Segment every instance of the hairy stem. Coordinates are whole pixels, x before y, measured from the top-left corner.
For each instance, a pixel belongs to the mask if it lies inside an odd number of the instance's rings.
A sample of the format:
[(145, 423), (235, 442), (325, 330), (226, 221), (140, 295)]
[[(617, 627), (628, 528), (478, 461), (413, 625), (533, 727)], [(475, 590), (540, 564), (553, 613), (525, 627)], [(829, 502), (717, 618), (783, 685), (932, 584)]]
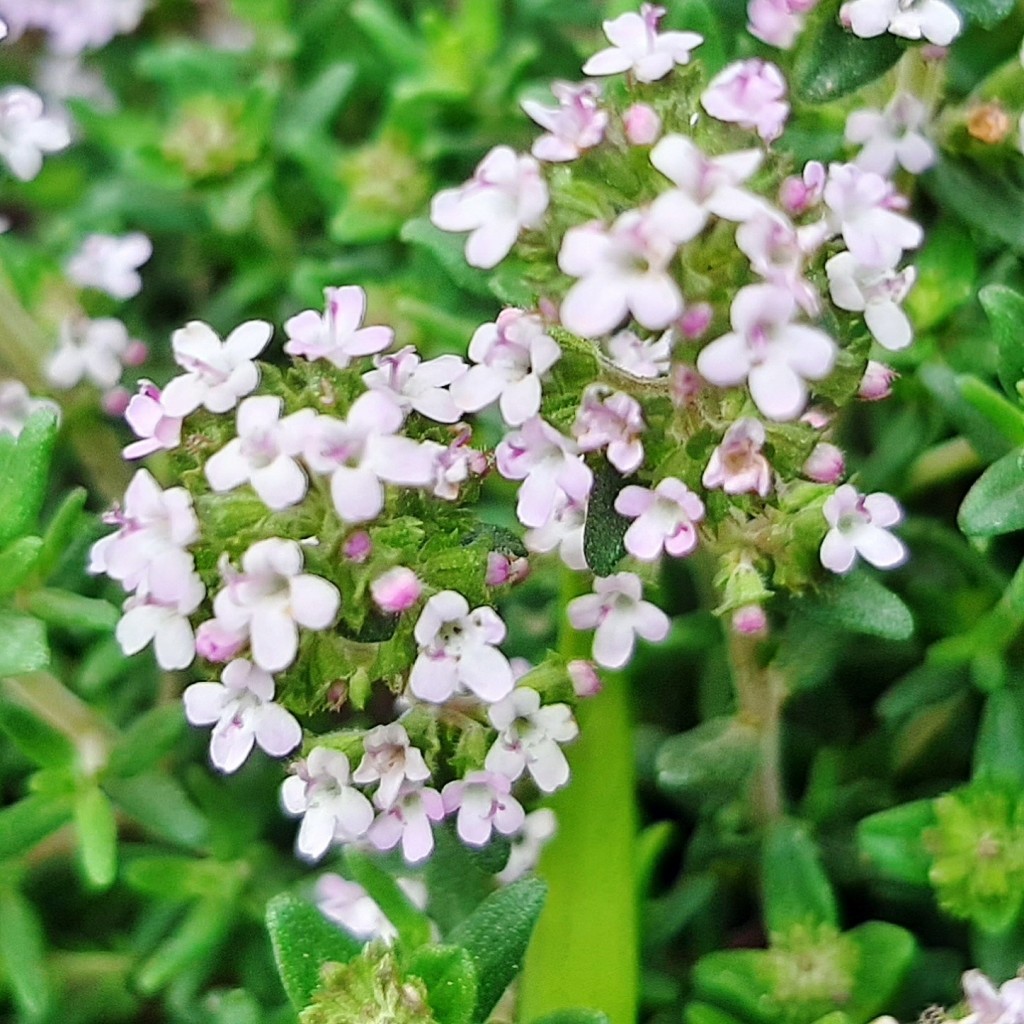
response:
[[(635, 806), (631, 711), (627, 676), (617, 673), (606, 675), (604, 691), (578, 708), (581, 737), (568, 753), (573, 775), (568, 786), (548, 801), (558, 818), (558, 833), (543, 853), (538, 873), (549, 885), (548, 899), (527, 954), (521, 986), (519, 1019), (526, 1022), (553, 1011), (575, 1007), (587, 1007), (605, 1012), (613, 1024), (635, 1024), (639, 989), (637, 893), (635, 883)], [(585, 579), (566, 570), (561, 606), (560, 654), (568, 658), (589, 657), (590, 635), (576, 633), (564, 619), (564, 606), (586, 586)]]

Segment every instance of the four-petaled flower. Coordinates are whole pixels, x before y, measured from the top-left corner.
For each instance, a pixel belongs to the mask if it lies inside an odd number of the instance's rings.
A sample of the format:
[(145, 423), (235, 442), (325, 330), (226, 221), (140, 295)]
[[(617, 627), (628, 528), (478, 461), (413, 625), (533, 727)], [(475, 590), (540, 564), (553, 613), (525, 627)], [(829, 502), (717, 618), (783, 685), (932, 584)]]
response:
[(511, 781), (503, 775), (487, 771), (474, 771), (460, 779), (447, 783), (442, 792), (443, 804), (446, 814), (458, 810), (456, 828), (461, 839), (469, 845), (481, 846), (488, 842), (494, 829), (504, 835), (514, 834), (522, 827), (525, 817), (523, 808), (511, 793)]
[(308, 360), (325, 359), (340, 369), (347, 367), (353, 358), (381, 352), (392, 343), (394, 333), (391, 328), (382, 326), (361, 327), (366, 307), (366, 296), (364, 290), (357, 286), (325, 288), (325, 310), (322, 314), (312, 310), (305, 310), (289, 318), (284, 325), (288, 339), (283, 349), (289, 355), (302, 357)]
[(423, 361), (411, 345), (392, 354), (377, 356), (374, 360), (375, 369), (363, 374), (363, 379), (368, 388), (381, 391), (394, 400), (404, 413), (414, 410), (426, 418), (443, 423), (455, 423), (462, 412), (448, 387), (466, 374), (467, 366), (460, 357), (450, 354)]
[(363, 738), (364, 754), (352, 777), (354, 782), (364, 785), (380, 783), (374, 799), (379, 807), (388, 809), (395, 801), (404, 782), (422, 783), (431, 776), (420, 750), (411, 744), (405, 728), (398, 722), (372, 728)]
[(551, 91), (559, 102), (558, 107), (549, 107), (532, 100), (524, 100), (521, 105), (526, 114), (548, 132), (534, 142), (531, 151), (538, 160), (550, 162), (564, 162), (576, 159), (583, 150), (593, 147), (602, 141), (608, 121), (608, 113), (599, 107), (600, 88), (594, 83), (574, 84), (556, 80), (551, 86)]
[(786, 100), (787, 90), (784, 76), (776, 65), (758, 58), (733, 62), (715, 76), (701, 96), (701, 103), (707, 113), (719, 120), (736, 124), (748, 129), (756, 130), (764, 141), (771, 142), (781, 136), (790, 108)]
[(887, 530), (902, 521), (903, 513), (897, 502), (890, 495), (880, 492), (864, 496), (851, 485), (843, 484), (824, 503), (823, 514), (830, 527), (820, 548), (820, 560), (824, 567), (838, 574), (844, 574), (851, 569), (859, 555), (876, 568), (887, 569), (900, 565), (907, 558), (907, 550), (901, 541)]
[(598, 52), (588, 59), (582, 70), (587, 75), (601, 76), (630, 71), (639, 82), (648, 83), (661, 79), (670, 72), (675, 65), (685, 65), (689, 63), (692, 51), (703, 43), (703, 37), (697, 33), (676, 31), (658, 32), (658, 26), (665, 13), (665, 8), (644, 2), (639, 13), (628, 12), (603, 23), (604, 32), (612, 46)]
[(644, 561), (653, 561), (664, 551), (673, 556), (680, 557), (690, 553), (695, 548), (697, 541), (696, 523), (703, 519), (705, 510), (703, 501), (677, 478), (665, 477), (652, 489), (631, 485), (623, 488), (616, 497), (614, 507), (621, 515), (634, 520), (624, 534), (624, 544), (629, 553)]
[(417, 787), (406, 783), (390, 804), (386, 805), (379, 800), (379, 791), (374, 797), (374, 803), (382, 810), (368, 829), (367, 840), (379, 850), (389, 850), (401, 843), (403, 857), (410, 863), (416, 863), (426, 858), (433, 851), (434, 843), (431, 822), (439, 822), (446, 816), (441, 794), (429, 787)]
[(832, 300), (841, 309), (863, 313), (867, 327), (877, 342), (889, 351), (897, 351), (909, 346), (913, 338), (912, 325), (900, 304), (909, 292), (916, 279), (916, 269), (910, 266), (899, 271), (887, 269), (883, 270), (861, 265), (851, 252), (841, 252), (830, 258), (825, 265)]
[(75, 283), (83, 287), (91, 287), (104, 292), (114, 298), (123, 300), (137, 295), (142, 290), (142, 280), (137, 269), (149, 260), (153, 251), (150, 239), (140, 232), (133, 232), (121, 237), (103, 234), (90, 234), (68, 262), (67, 271), (69, 278)]
[(708, 488), (720, 488), (727, 494), (755, 493), (763, 497), (767, 496), (772, 486), (771, 466), (761, 451), (766, 439), (765, 429), (761, 422), (751, 417), (745, 417), (738, 420), (728, 428), (721, 443), (714, 450), (702, 477), (702, 484)]

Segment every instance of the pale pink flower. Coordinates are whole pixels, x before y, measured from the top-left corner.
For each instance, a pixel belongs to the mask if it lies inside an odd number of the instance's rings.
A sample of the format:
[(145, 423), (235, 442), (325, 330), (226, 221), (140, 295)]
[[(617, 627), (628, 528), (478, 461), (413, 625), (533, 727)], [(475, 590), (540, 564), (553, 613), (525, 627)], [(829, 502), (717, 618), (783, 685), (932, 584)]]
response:
[(390, 946), (398, 936), (398, 932), (377, 904), (362, 886), (332, 873), (325, 873), (318, 879), (315, 889), (315, 897), (318, 908), (324, 916), (357, 939), (364, 941), (379, 941)]
[(892, 183), (874, 172), (866, 171), (855, 165), (834, 163), (830, 166), (828, 181), (824, 189), (824, 200), (830, 211), (830, 226), (834, 232), (841, 233), (847, 247), (861, 265), (882, 270), (892, 268), (898, 263), (904, 251), (919, 246), (923, 238), (923, 230), (919, 225), (898, 211), (905, 209), (907, 201), (897, 193)]
[(654, 167), (672, 181), (675, 187), (659, 196), (651, 210), (658, 219), (665, 219), (673, 241), (679, 243), (689, 241), (700, 233), (711, 216), (733, 221), (744, 221), (765, 208), (765, 202), (740, 186), (758, 170), (763, 158), (761, 151), (753, 149), (708, 158), (688, 137), (676, 134), (663, 137), (652, 150), (650, 157)]
[(123, 236), (100, 234), (89, 235), (67, 264), (67, 272), (70, 279), (79, 286), (95, 288), (120, 301), (138, 295), (142, 288), (142, 280), (137, 269), (149, 260), (153, 252), (152, 243), (146, 235), (139, 232), (134, 232)]
[(530, 567), (528, 559), (520, 557), (513, 557), (497, 551), (490, 551), (488, 557), (485, 581), (487, 586), (494, 587), (517, 583), (522, 581), (529, 575)]
[(766, 437), (764, 426), (759, 420), (749, 417), (745, 417), (738, 420), (728, 428), (721, 443), (714, 450), (702, 477), (702, 484), (709, 489), (721, 488), (727, 494), (755, 493), (763, 497), (767, 496), (772, 486), (772, 474), (770, 464), (762, 452)]
[(559, 745), (576, 739), (579, 730), (569, 707), (564, 704), (541, 705), (540, 694), (528, 687), (518, 687), (502, 700), (488, 708), (488, 716), (498, 735), (486, 756), (485, 770), (503, 775), (513, 782), (526, 771), (542, 792), (551, 793), (569, 781), (569, 765)]
[(392, 342), (395, 334), (391, 328), (382, 326), (362, 327), (366, 306), (366, 296), (364, 290), (357, 286), (325, 288), (325, 309), (322, 314), (312, 310), (305, 310), (288, 319), (284, 326), (288, 339), (283, 348), (287, 354), (311, 360), (324, 359), (339, 368), (346, 368), (353, 359), (384, 351)]
[(553, 810), (543, 807), (526, 815), (520, 834), (513, 838), (505, 867), (495, 876), (501, 884), (508, 885), (535, 869), (538, 863), (542, 849), (554, 836), (557, 830), (557, 821)]
[(605, 449), (608, 462), (624, 475), (631, 475), (643, 463), (644, 451), (640, 437), (645, 428), (642, 408), (636, 400), (623, 392), (611, 392), (605, 385), (591, 385), (584, 391), (573, 429), (580, 450), (586, 452)]
[(530, 552), (545, 553), (558, 549), (559, 556), (566, 567), (583, 572), (587, 567), (583, 546), (586, 515), (586, 505), (573, 500), (563, 493), (557, 500), (555, 507), (547, 521), (535, 528), (526, 531), (523, 541)]
[(661, 79), (671, 71), (674, 65), (688, 65), (693, 50), (703, 43), (703, 37), (695, 32), (658, 31), (659, 24), (665, 13), (665, 8), (644, 2), (639, 13), (629, 12), (603, 22), (604, 32), (612, 46), (593, 55), (583, 66), (583, 74), (601, 76), (630, 71), (638, 82), (648, 83)]
[(610, 337), (605, 346), (609, 356), (616, 366), (636, 377), (650, 379), (664, 376), (669, 371), (672, 343), (672, 331), (666, 331), (656, 338), (641, 339), (633, 331), (623, 330)]
[(541, 378), (561, 358), (561, 349), (557, 342), (547, 334), (539, 317), (514, 308), (502, 310), (496, 322), (484, 324), (476, 329), (467, 351), (474, 365), (452, 385), (451, 394), (458, 407), (465, 412), (475, 412), (497, 400), (503, 418), (509, 426), (518, 426), (539, 412), (541, 403)]
[(515, 244), (521, 229), (538, 227), (549, 202), (548, 189), (536, 160), (528, 156), (519, 156), (508, 146), (499, 146), (492, 149), (476, 168), (473, 178), (458, 188), (444, 190), (433, 197), (430, 214), (431, 221), (441, 230), (453, 232), (471, 231), (466, 243), (465, 258), (471, 266), (489, 270), (502, 260)]
[(428, 857), (434, 848), (434, 841), (431, 823), (443, 820), (445, 811), (442, 795), (433, 789), (405, 784), (394, 801), (386, 805), (379, 801), (379, 790), (373, 801), (381, 810), (367, 832), (367, 839), (377, 849), (383, 851), (392, 849), (400, 843), (404, 859), (410, 863), (418, 863)]
[(498, 445), (496, 455), (499, 472), (507, 479), (524, 481), (518, 491), (517, 515), (521, 523), (528, 527), (541, 527), (549, 520), (562, 496), (584, 505), (593, 485), (593, 475), (580, 456), (576, 445), (539, 417), (532, 417), (518, 431), (510, 434)]
[(448, 387), (467, 374), (467, 365), (456, 355), (443, 355), (423, 362), (413, 346), (407, 346), (392, 354), (375, 356), (374, 362), (375, 369), (363, 374), (363, 381), (369, 389), (382, 391), (395, 401), (404, 413), (414, 410), (428, 419), (444, 423), (454, 423), (460, 418), (461, 410)]
[(748, 29), (755, 37), (772, 46), (787, 50), (791, 48), (804, 27), (805, 14), (817, 5), (818, 0), (750, 0), (747, 7), (748, 21)]
[(378, 807), (385, 808), (393, 805), (404, 783), (423, 783), (431, 776), (420, 749), (411, 745), (406, 729), (398, 721), (370, 729), (363, 738), (364, 754), (352, 777), (353, 781), (361, 785), (379, 784), (374, 800)]
[(568, 275), (579, 279), (571, 286), (560, 306), (561, 321), (567, 329), (581, 336), (591, 338), (610, 332), (630, 313), (643, 326), (653, 330), (664, 329), (683, 312), (683, 298), (669, 268), (677, 248), (671, 237), (685, 234), (686, 225), (674, 222), (675, 209), (666, 209), (663, 216), (655, 216), (652, 210), (632, 210), (620, 215), (610, 228), (596, 221), (570, 228), (563, 238), (558, 258), (559, 267)]
[(9, 86), (0, 90), (0, 157), (8, 166), (15, 177), (23, 181), (33, 180), (42, 168), (44, 154), (55, 153), (67, 147), (71, 140), (67, 125), (59, 118), (45, 114), (43, 100), (32, 90), (19, 86)]
[(836, 446), (827, 442), (820, 442), (814, 448), (802, 467), (803, 475), (815, 482), (825, 484), (836, 484), (846, 475), (845, 458), (842, 451)]
[(236, 659), (226, 666), (221, 675), (221, 683), (209, 681), (195, 683), (186, 688), (183, 695), (186, 717), (192, 725), (214, 725), (210, 745), (210, 758), (215, 767), (226, 773), (233, 773), (243, 764), (256, 743), (271, 757), (284, 757), (302, 742), (302, 730), (297, 720), (284, 708), (273, 702), (274, 682), (269, 674), (243, 659)]
[(61, 323), (58, 346), (48, 357), (44, 369), (46, 379), (56, 389), (67, 390), (86, 380), (102, 389), (112, 388), (120, 379), (123, 368), (123, 357), (130, 343), (127, 327), (116, 318), (74, 319), (67, 318)]
[(61, 408), (49, 399), (33, 398), (24, 384), (20, 380), (11, 379), (0, 381), (0, 431), (16, 438), (19, 437), (26, 422), (34, 413), (45, 410), (59, 417)]
[(886, 32), (911, 40), (924, 39), (939, 46), (947, 46), (961, 33), (962, 21), (956, 9), (942, 0), (850, 0), (840, 8), (840, 21), (860, 38), (874, 38)]
[(294, 773), (283, 782), (281, 789), (281, 802), (288, 815), (303, 817), (296, 840), (296, 852), (309, 862), (319, 860), (334, 842), (342, 843), (353, 842), (365, 836), (374, 818), (373, 809), (368, 799), (350, 784), (350, 765), (344, 753), (318, 745), (302, 760), (293, 765)]
[(783, 180), (779, 192), (779, 202), (783, 209), (792, 216), (799, 216), (818, 204), (822, 197), (827, 178), (827, 173), (823, 164), (818, 161), (808, 161), (805, 165), (801, 177), (790, 176)]
[(865, 401), (877, 401), (886, 399), (891, 395), (892, 383), (899, 375), (890, 367), (884, 364), (873, 360), (868, 360), (858, 391), (858, 397)]
[(508, 660), (497, 647), (505, 638), (507, 628), (492, 608), (483, 606), (470, 611), (468, 603), (460, 593), (449, 590), (434, 595), (427, 601), (413, 631), (420, 651), (409, 676), (409, 690), (419, 699), (440, 704), (459, 692), (470, 691), (482, 700), (489, 702), (500, 700), (512, 690), (514, 681)]
[(458, 499), (461, 485), (472, 476), (483, 476), (488, 470), (489, 466), (486, 455), (470, 446), (472, 436), (470, 430), (466, 429), (460, 431), (448, 447), (428, 440), (422, 444), (429, 451), (434, 462), (434, 484), (432, 494), (450, 502)]
[(616, 497), (614, 507), (622, 516), (635, 520), (625, 532), (624, 542), (627, 552), (644, 561), (655, 561), (663, 551), (679, 558), (693, 551), (697, 542), (696, 523), (703, 519), (705, 511), (703, 501), (678, 479), (668, 477), (661, 480), (654, 489), (633, 485), (623, 488)]
[(627, 139), (631, 145), (651, 145), (656, 142), (662, 131), (662, 120), (655, 110), (646, 103), (633, 103), (625, 112), (623, 116), (624, 129)]
[(593, 656), (595, 661), (604, 668), (619, 669), (626, 665), (632, 657), (637, 634), (648, 641), (660, 642), (667, 636), (670, 624), (668, 617), (656, 606), (642, 599), (642, 582), (635, 573), (623, 572), (608, 577), (598, 578), (594, 580), (594, 593), (576, 598), (569, 603), (566, 610), (571, 625), (577, 630), (594, 629)]
[(124, 448), (123, 457), (130, 460), (144, 457), (161, 450), (172, 450), (180, 445), (182, 418), (168, 415), (162, 404), (160, 389), (148, 381), (139, 381), (139, 392), (131, 398), (124, 413), (124, 418), (139, 439)]
[(558, 107), (549, 107), (532, 100), (524, 100), (521, 105), (529, 117), (547, 131), (533, 143), (531, 153), (539, 160), (550, 162), (564, 162), (576, 159), (582, 151), (594, 147), (602, 141), (608, 121), (608, 114), (599, 106), (600, 88), (594, 83), (573, 84), (563, 81), (554, 81), (550, 88), (558, 102)]
[(205, 475), (212, 489), (219, 493), (230, 491), (248, 482), (269, 509), (277, 511), (298, 503), (305, 496), (308, 484), (305, 474), (296, 461), (316, 420), (316, 413), (311, 409), (302, 409), (282, 419), (283, 399), (269, 394), (247, 398), (239, 405), (237, 413), (237, 436), (209, 458), (205, 466)]
[(907, 558), (907, 550), (901, 541), (887, 530), (902, 521), (903, 513), (898, 503), (890, 495), (880, 492), (864, 496), (851, 485), (843, 484), (824, 503), (823, 514), (830, 527), (820, 548), (820, 559), (823, 566), (835, 573), (844, 574), (851, 569), (859, 555), (876, 568), (887, 569), (900, 565)]
[(867, 327), (877, 342), (889, 351), (897, 351), (908, 347), (913, 339), (913, 328), (901, 305), (916, 280), (916, 268), (907, 267), (899, 271), (890, 269), (882, 270), (861, 265), (851, 252), (841, 252), (829, 259), (825, 266), (832, 300), (840, 309), (863, 313)]
[(203, 622), (196, 628), (195, 641), (197, 655), (212, 663), (223, 663), (232, 660), (247, 644), (248, 636), (246, 631), (232, 631), (217, 619), (213, 618)]
[(912, 94), (903, 92), (896, 94), (884, 110), (864, 109), (851, 112), (846, 121), (845, 133), (846, 141), (863, 146), (854, 162), (864, 169), (888, 177), (898, 166), (914, 174), (921, 174), (938, 160), (935, 148), (922, 131), (928, 120), (928, 112), (924, 103)]
[(511, 781), (504, 776), (490, 771), (475, 771), (460, 779), (447, 783), (442, 792), (443, 803), (446, 814), (458, 810), (457, 831), (461, 839), (469, 845), (481, 846), (488, 842), (494, 829), (504, 835), (514, 834), (523, 826), (525, 815), (522, 806), (511, 794)]
[(1021, 1024), (1024, 1020), (1024, 979), (1018, 976), (1003, 983), (997, 990), (993, 983), (980, 971), (975, 969), (965, 972), (962, 977), (962, 985), (970, 1013), (962, 1019), (961, 1024)]
[(820, 329), (791, 322), (797, 306), (791, 292), (770, 285), (751, 285), (741, 289), (734, 299), (730, 314), (733, 331), (711, 342), (698, 355), (697, 368), (704, 378), (720, 387), (736, 386), (746, 380), (755, 404), (764, 415), (776, 420), (794, 419), (804, 410), (807, 398), (806, 380), (821, 380), (832, 370), (837, 352), (835, 342)]
[(395, 401), (382, 391), (367, 391), (354, 402), (345, 420), (323, 415), (317, 417), (308, 433), (304, 450), (305, 461), (311, 472), (330, 475), (331, 494), (337, 514), (348, 524), (374, 520), (384, 507), (384, 483), (415, 487), (431, 484), (435, 479), (435, 466), (432, 452), (428, 447), (398, 434), (405, 417)]
[(259, 381), (259, 371), (253, 361), (269, 343), (273, 330), (269, 323), (262, 321), (248, 321), (233, 330), (223, 342), (207, 324), (200, 321), (192, 321), (172, 334), (172, 346), (175, 362), (187, 372), (169, 381), (163, 391), (163, 404), (169, 415), (186, 416), (201, 406), (215, 413), (224, 413), (234, 408), (239, 399), (254, 391)]
[(394, 614), (402, 612), (413, 606), (419, 599), (422, 592), (422, 584), (414, 572), (406, 567), (398, 566), (386, 571), (371, 582), (370, 590), (373, 601), (383, 611)]
[(268, 673), (282, 671), (293, 663), (298, 649), (298, 626), (314, 630), (325, 630), (333, 621), (341, 601), (336, 586), (318, 576), (302, 573), (303, 551), (297, 542), (271, 537), (251, 545), (243, 556), (241, 574), (224, 561), (220, 569), (227, 584), (214, 599), (214, 614), (229, 631), (248, 633), (253, 661)]
[(0, 16), (10, 19), (17, 34), (33, 28), (47, 33), (47, 46), (52, 52), (62, 55), (76, 55), (87, 49), (97, 49), (106, 45), (114, 36), (131, 32), (138, 26), (145, 9), (145, 0), (0, 0)]
[(803, 275), (806, 256), (824, 241), (824, 231), (811, 232), (806, 229), (798, 230), (782, 215), (776, 211), (766, 209), (739, 226), (736, 233), (736, 244), (751, 262), (751, 269), (768, 282), (791, 293), (805, 313), (813, 317), (820, 312), (820, 297), (818, 291)]
[(707, 113), (719, 120), (757, 131), (761, 138), (770, 143), (781, 135), (790, 110), (785, 79), (776, 65), (758, 58), (751, 58), (730, 64), (713, 78), (701, 97), (701, 103)]

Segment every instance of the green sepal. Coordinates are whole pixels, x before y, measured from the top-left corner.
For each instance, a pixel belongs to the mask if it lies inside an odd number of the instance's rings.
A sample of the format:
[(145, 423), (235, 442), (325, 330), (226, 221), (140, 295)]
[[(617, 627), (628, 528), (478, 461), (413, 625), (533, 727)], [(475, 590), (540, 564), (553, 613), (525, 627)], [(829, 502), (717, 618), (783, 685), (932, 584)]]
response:
[(785, 932), (798, 925), (815, 926), (824, 924), (837, 928), (839, 920), (835, 896), (822, 864), (820, 852), (805, 826), (792, 820), (781, 820), (772, 826), (765, 840), (761, 863), (765, 923), (770, 933)]
[(958, 512), (958, 524), (966, 535), (980, 537), (1001, 535), (1024, 528), (1024, 451), (1016, 450), (1005, 455), (989, 466), (968, 492)]
[(860, 822), (857, 830), (858, 846), (868, 865), (879, 878), (922, 886), (928, 886), (931, 857), (923, 841), (924, 832), (936, 824), (933, 801), (922, 799), (885, 810), (869, 816)]
[(406, 973), (420, 979), (426, 987), (428, 1000), (433, 1016), (439, 1024), (473, 1024), (477, 995), (476, 968), (468, 952), (463, 947), (442, 945), (429, 945), (420, 947), (409, 959), (406, 966)]
[(821, 622), (854, 633), (863, 634), (891, 640), (906, 640), (914, 634), (914, 622), (910, 611), (901, 599), (864, 571), (858, 571), (834, 581), (824, 587), (817, 595), (798, 601), (798, 605), (808, 616)]
[(85, 880), (93, 889), (107, 889), (113, 882), (117, 872), (117, 825), (114, 811), (109, 799), (98, 786), (90, 786), (79, 793), (75, 801), (74, 815), (78, 841), (78, 860)]
[(361, 944), (337, 926), (329, 922), (314, 905), (290, 893), (281, 893), (267, 904), (266, 918), (275, 960), (283, 986), (293, 1006), (298, 1010), (308, 1005), (321, 982), (321, 971), (325, 963), (334, 962), (346, 963), (358, 955), (363, 948)]

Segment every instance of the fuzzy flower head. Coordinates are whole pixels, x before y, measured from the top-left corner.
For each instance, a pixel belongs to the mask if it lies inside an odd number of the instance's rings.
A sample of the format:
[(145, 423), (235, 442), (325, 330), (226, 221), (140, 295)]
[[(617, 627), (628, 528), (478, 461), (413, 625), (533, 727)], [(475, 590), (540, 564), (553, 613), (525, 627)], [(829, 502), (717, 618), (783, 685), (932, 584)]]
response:
[(771, 467), (766, 458), (761, 452), (766, 439), (765, 429), (761, 422), (751, 417), (745, 417), (738, 420), (729, 427), (722, 441), (714, 450), (702, 478), (703, 485), (708, 488), (720, 488), (727, 494), (755, 493), (765, 498), (771, 490), (772, 480)]
[(634, 520), (625, 533), (624, 542), (627, 552), (644, 561), (655, 561), (663, 551), (677, 558), (694, 551), (697, 541), (696, 523), (703, 519), (705, 510), (703, 502), (679, 480), (667, 476), (652, 489), (631, 485), (621, 489), (615, 500), (615, 508), (621, 515)]
[(45, 114), (43, 100), (32, 90), (19, 86), (10, 86), (0, 90), (0, 156), (15, 177), (23, 181), (33, 180), (42, 168), (44, 155), (57, 152), (67, 147), (72, 139), (64, 120)]
[(820, 548), (820, 560), (824, 567), (837, 574), (844, 574), (853, 568), (858, 555), (877, 568), (884, 569), (893, 568), (903, 563), (907, 556), (906, 547), (888, 530), (902, 521), (903, 513), (895, 499), (885, 493), (862, 495), (852, 485), (843, 484), (824, 503), (823, 514), (830, 527)]
[(492, 702), (502, 699), (511, 691), (514, 683), (512, 670), (507, 658), (497, 647), (506, 637), (505, 624), (490, 607), (479, 607), (471, 612), (467, 601), (460, 593), (449, 590), (434, 595), (427, 602), (415, 626), (414, 635), (419, 647), (419, 654), (410, 674), (409, 689), (415, 697), (433, 703), (442, 703), (459, 692), (470, 691), (482, 700)]
[(357, 286), (325, 288), (325, 309), (322, 314), (312, 310), (306, 310), (288, 319), (284, 326), (288, 339), (284, 346), (286, 354), (311, 360), (324, 359), (340, 369), (347, 367), (353, 359), (383, 351), (392, 343), (394, 334), (391, 328), (382, 326), (362, 327), (366, 306), (366, 296), (364, 290)]
[(642, 599), (642, 582), (635, 573), (624, 572), (594, 580), (594, 593), (576, 598), (567, 607), (568, 620), (576, 630), (595, 629), (593, 655), (596, 662), (605, 668), (620, 669), (632, 659), (636, 635), (653, 642), (659, 642), (667, 636), (670, 624), (667, 615), (654, 605)]
[(903, 92), (896, 95), (883, 111), (868, 109), (854, 111), (847, 118), (845, 134), (847, 142), (863, 146), (854, 162), (861, 168), (885, 176), (890, 175), (898, 166), (913, 174), (921, 174), (937, 161), (936, 149), (921, 131), (927, 122), (927, 109), (922, 101), (910, 93)]
[(790, 110), (785, 79), (777, 65), (757, 58), (732, 63), (714, 77), (701, 97), (701, 103), (707, 113), (716, 119), (756, 131), (765, 142), (772, 142), (781, 135)]
[(659, 24), (665, 13), (665, 8), (644, 2), (639, 13), (628, 12), (603, 23), (604, 33), (612, 45), (592, 56), (582, 68), (584, 75), (601, 76), (630, 71), (638, 82), (647, 83), (656, 81), (667, 75), (675, 65), (689, 64), (693, 50), (703, 43), (703, 37), (696, 33), (675, 31), (659, 32)]
[(462, 359), (454, 355), (443, 355), (423, 362), (412, 346), (407, 346), (392, 354), (376, 356), (374, 360), (375, 369), (362, 375), (367, 388), (382, 391), (392, 398), (404, 413), (414, 410), (426, 418), (443, 423), (455, 423), (459, 418), (462, 411), (449, 390), (449, 386), (466, 374), (467, 368)]
[(511, 781), (505, 776), (496, 772), (476, 771), (469, 774), (463, 779), (449, 782), (441, 792), (446, 813), (458, 812), (456, 827), (459, 837), (468, 845), (481, 846), (488, 842), (494, 829), (504, 835), (512, 835), (522, 827), (525, 817), (523, 808), (511, 793)]
[(947, 46), (961, 33), (962, 21), (956, 9), (942, 0), (850, 0), (840, 8), (840, 21), (857, 36), (863, 38), (874, 38), (886, 32), (911, 40), (925, 40), (939, 46)]
[(556, 80), (550, 88), (558, 102), (558, 107), (549, 107), (532, 100), (523, 101), (522, 108), (532, 120), (545, 129), (546, 133), (534, 142), (531, 152), (539, 161), (562, 162), (574, 160), (585, 150), (601, 143), (608, 121), (608, 114), (599, 106), (600, 88), (594, 83), (574, 84)]
[(491, 150), (476, 168), (473, 178), (458, 188), (443, 190), (433, 198), (430, 214), (431, 221), (441, 230), (455, 232), (469, 231), (465, 252), (466, 261), (472, 266), (489, 270), (503, 259), (515, 243), (522, 228), (538, 227), (549, 201), (548, 190), (537, 162), (533, 157), (518, 155), (508, 146), (498, 146)]
[(273, 702), (274, 682), (269, 674), (243, 659), (236, 659), (224, 668), (220, 682), (200, 682), (190, 685), (183, 694), (186, 717), (192, 725), (214, 725), (210, 746), (210, 758), (215, 767), (226, 773), (233, 773), (243, 764), (255, 744), (273, 757), (284, 757), (302, 741), (302, 730), (295, 718), (281, 706)]
[(592, 385), (584, 392), (573, 430), (581, 451), (588, 452), (605, 449), (609, 463), (625, 476), (636, 471), (643, 462), (644, 451), (640, 436), (645, 428), (641, 405), (632, 397), (622, 392), (609, 393), (604, 385)]
[(142, 280), (137, 269), (148, 261), (152, 254), (152, 244), (147, 236), (139, 232), (134, 232), (124, 236), (97, 234), (89, 235), (67, 264), (67, 272), (70, 279), (81, 287), (89, 287), (102, 291), (116, 299), (123, 300), (137, 295), (142, 290)]

